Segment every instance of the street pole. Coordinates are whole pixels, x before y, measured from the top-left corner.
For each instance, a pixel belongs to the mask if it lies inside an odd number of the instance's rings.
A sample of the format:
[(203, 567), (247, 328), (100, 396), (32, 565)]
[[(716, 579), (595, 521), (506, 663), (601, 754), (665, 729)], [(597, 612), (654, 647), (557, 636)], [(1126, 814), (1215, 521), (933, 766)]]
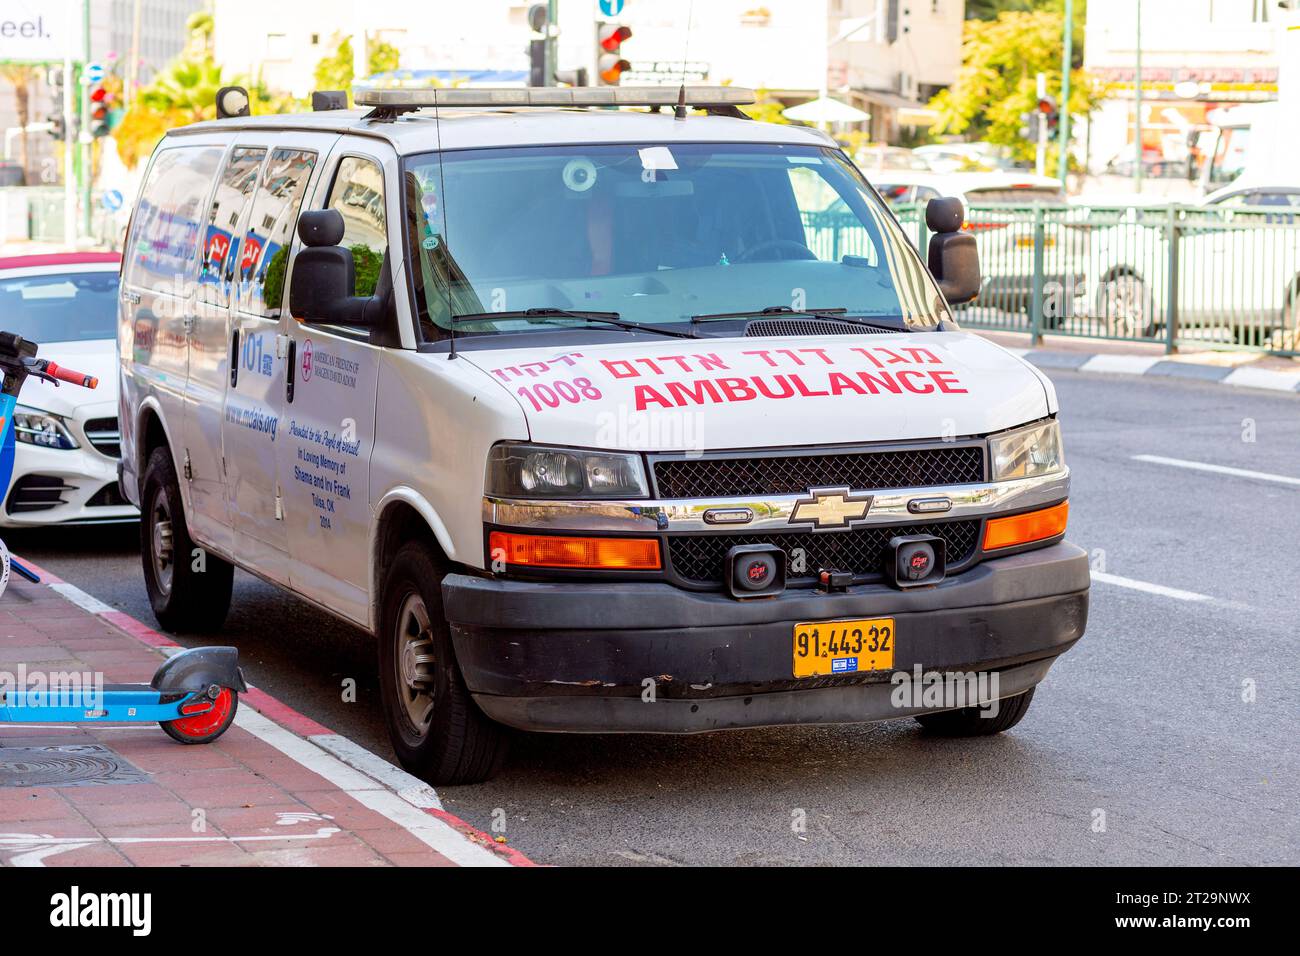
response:
[(1073, 0), (1065, 0), (1064, 40), (1062, 70), (1062, 80), (1059, 115), (1059, 140), (1058, 177), (1064, 187), (1067, 180), (1070, 137), (1070, 117), (1069, 102), (1071, 90)]
[(1136, 58), (1134, 87), (1135, 91), (1135, 160), (1134, 183), (1135, 192), (1140, 193), (1143, 187), (1142, 111), (1141, 22), (1141, 0), (1136, 0)]
[[(64, 190), (64, 244), (73, 244), (76, 227), (76, 190), (74, 160), (74, 78), (71, 30), (65, 28), (63, 103), (64, 136), (63, 140)], [(74, 11), (73, 0), (66, 0), (66, 24), (71, 25)]]
[[(1036, 103), (1035, 114), (1037, 118), (1036, 175), (1045, 176), (1047, 136), (1047, 116), (1038, 108)], [(1047, 95), (1046, 74), (1040, 71), (1036, 76), (1037, 92), (1037, 99), (1040, 103)]]
[(130, 58), (124, 77), (124, 109), (129, 110), (132, 104), (138, 79), (139, 43), (141, 24), (141, 0), (134, 0), (133, 14), (132, 37), (130, 51)]
[(90, 0), (82, 0), (82, 67), (80, 93), (82, 125), (78, 138), (80, 147), (81, 163), (82, 236), (89, 237), (91, 233), (92, 213), (91, 207), (92, 169), (92, 155), (91, 150), (92, 138), (89, 128), (90, 106), (90, 92), (87, 80), (86, 67), (91, 62), (90, 9)]
[(544, 41), (544, 71), (543, 86), (552, 86), (556, 84), (555, 75), (557, 70), (556, 33), (556, 27), (558, 20), (558, 0), (548, 0), (546, 30)]

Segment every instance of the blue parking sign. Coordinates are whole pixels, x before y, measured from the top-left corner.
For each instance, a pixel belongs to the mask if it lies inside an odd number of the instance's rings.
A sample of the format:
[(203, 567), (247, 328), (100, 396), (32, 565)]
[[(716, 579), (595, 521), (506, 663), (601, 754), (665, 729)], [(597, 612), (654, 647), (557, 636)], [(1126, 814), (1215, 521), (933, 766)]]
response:
[(606, 16), (617, 16), (622, 12), (624, 5), (624, 0), (599, 0), (599, 4), (602, 14)]

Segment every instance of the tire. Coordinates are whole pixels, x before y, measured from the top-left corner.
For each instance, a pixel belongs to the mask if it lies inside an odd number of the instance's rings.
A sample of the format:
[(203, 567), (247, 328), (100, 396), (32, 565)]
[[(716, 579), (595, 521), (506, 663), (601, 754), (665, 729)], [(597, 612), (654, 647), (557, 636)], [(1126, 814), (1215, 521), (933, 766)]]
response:
[(442, 611), (441, 586), (442, 574), (426, 547), (415, 541), (401, 546), (385, 579), (381, 600), (378, 648), (381, 703), (394, 749), (404, 768), (437, 786), (483, 782), (496, 774), (504, 760), (508, 739), (506, 729), (487, 718), (472, 700), (456, 662), (449, 629)]
[(1153, 293), (1143, 279), (1133, 273), (1119, 273), (1110, 277), (1100, 284), (1096, 292), (1095, 313), (1103, 324), (1106, 335), (1124, 339), (1150, 338), (1156, 334), (1159, 324), (1156, 320)]
[(188, 532), (179, 485), (169, 449), (165, 446), (154, 449), (149, 458), (141, 488), (141, 552), (146, 588), (153, 611), (161, 627), (170, 632), (206, 633), (218, 630), (223, 624), (230, 605), (233, 575), (233, 566), (210, 552), (205, 554), (203, 570), (195, 570), (191, 557), (197, 547)]
[(915, 718), (928, 733), (938, 736), (951, 737), (971, 737), (997, 734), (1010, 729), (1020, 722), (1032, 702), (1035, 688), (1031, 688), (1023, 693), (1000, 700), (997, 715), (992, 717), (981, 716), (982, 708), (977, 706), (930, 714), (919, 715)]
[(238, 706), (238, 693), (231, 688), (222, 688), (211, 711), (189, 717), (184, 717), (174, 721), (160, 722), (161, 728), (173, 739), (183, 744), (204, 744), (215, 740), (225, 732), (234, 720)]

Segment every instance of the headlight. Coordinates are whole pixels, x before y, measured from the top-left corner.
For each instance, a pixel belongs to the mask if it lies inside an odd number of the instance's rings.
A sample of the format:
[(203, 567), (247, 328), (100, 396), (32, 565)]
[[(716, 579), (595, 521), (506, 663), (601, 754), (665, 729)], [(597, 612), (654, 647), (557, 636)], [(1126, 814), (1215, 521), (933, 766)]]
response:
[(1052, 420), (993, 436), (989, 440), (992, 463), (992, 480), (1003, 480), (1034, 477), (1064, 470), (1064, 461), (1058, 423)]
[(503, 497), (546, 498), (627, 498), (648, 497), (648, 487), (641, 457), (637, 454), (577, 450), (509, 443), (493, 446), (488, 457), (485, 486), (487, 495)]
[(57, 449), (76, 449), (78, 444), (66, 426), (64, 419), (57, 415), (24, 406), (17, 406), (13, 416), (16, 441)]

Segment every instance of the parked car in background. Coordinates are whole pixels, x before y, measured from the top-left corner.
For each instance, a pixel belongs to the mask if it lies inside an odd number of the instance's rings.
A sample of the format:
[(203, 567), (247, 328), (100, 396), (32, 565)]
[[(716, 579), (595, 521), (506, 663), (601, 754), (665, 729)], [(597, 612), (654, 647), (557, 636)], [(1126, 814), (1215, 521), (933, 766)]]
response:
[(29, 379), (14, 415), (16, 451), (12, 483), (0, 514), (0, 527), (133, 521), (139, 514), (120, 494), (117, 478), (120, 444), (117, 419), (116, 322), (119, 258), (118, 254), (85, 252), (0, 258), (0, 328), (40, 344), (40, 356), (99, 377), (97, 390), (58, 388), (52, 383)]
[[(1248, 182), (1239, 182), (1212, 193), (1201, 206), (1139, 208), (1120, 215), (1103, 229), (1094, 228), (1086, 273), (1095, 278), (1088, 297), (1106, 333), (1120, 337), (1156, 336), (1165, 326), (1169, 309), (1170, 267), (1175, 263), (1177, 313), (1181, 333), (1209, 340), (1295, 348), (1300, 335), (1300, 230), (1295, 228), (1300, 209), (1300, 183)], [(1171, 228), (1177, 231), (1177, 256), (1172, 255)]]
[(895, 146), (874, 145), (862, 148), (853, 153), (854, 162), (863, 173), (869, 176), (874, 172), (885, 170), (910, 170), (922, 172), (930, 172), (930, 166), (924, 157), (918, 155), (914, 150)]
[[(918, 211), (926, 202), (941, 195), (960, 198), (966, 211), (966, 229), (976, 236), (985, 285), (972, 307), (989, 307), (1012, 312), (1028, 312), (1033, 284), (1034, 258), (1034, 228), (1032, 208), (1035, 204), (1056, 208), (1069, 205), (1060, 180), (1025, 172), (915, 173), (907, 170), (866, 175), (881, 194), (896, 210), (913, 204)], [(1086, 258), (1085, 234), (1071, 225), (1055, 226), (1044, 234), (1044, 283), (1047, 293), (1058, 287), (1068, 299), (1085, 288), (1081, 270)], [(1047, 309), (1044, 317), (1048, 325), (1068, 310)]]
[(932, 171), (940, 173), (1014, 171), (1025, 167), (1015, 160), (1008, 147), (984, 142), (966, 143), (935, 144), (918, 147), (913, 151), (928, 163)]

